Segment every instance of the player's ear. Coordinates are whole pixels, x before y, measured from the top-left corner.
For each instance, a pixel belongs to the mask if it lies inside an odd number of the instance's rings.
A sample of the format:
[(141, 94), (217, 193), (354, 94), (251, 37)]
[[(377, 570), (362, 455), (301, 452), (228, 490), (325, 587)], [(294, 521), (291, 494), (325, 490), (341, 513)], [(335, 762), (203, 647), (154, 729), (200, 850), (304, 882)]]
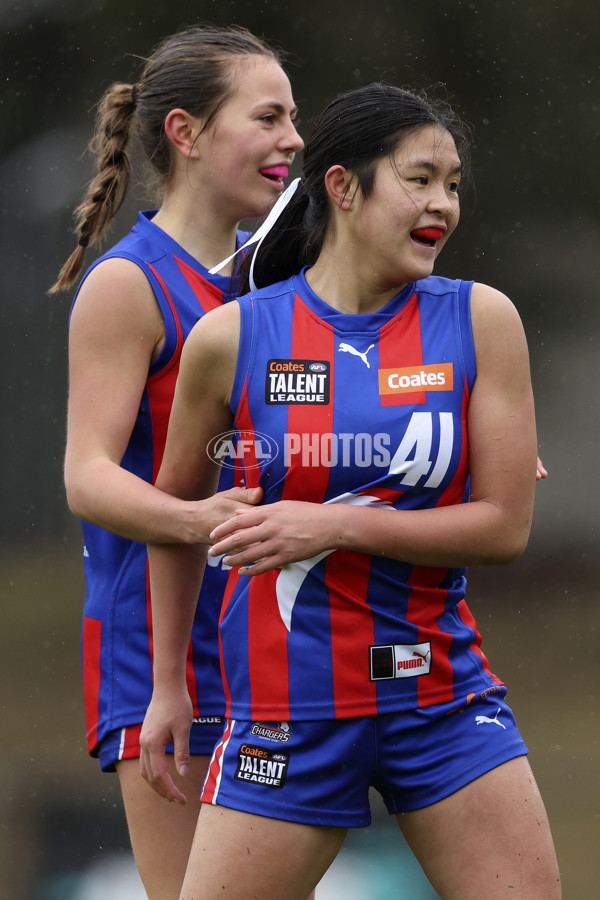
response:
[(176, 108), (168, 113), (165, 119), (165, 134), (175, 149), (187, 158), (197, 158), (199, 154), (197, 140), (202, 128), (202, 122), (182, 109)]
[(325, 175), (324, 180), (325, 187), (330, 198), (333, 204), (343, 210), (350, 209), (354, 197), (356, 192), (356, 188), (353, 184), (354, 178), (353, 174), (343, 166), (337, 164), (329, 168)]

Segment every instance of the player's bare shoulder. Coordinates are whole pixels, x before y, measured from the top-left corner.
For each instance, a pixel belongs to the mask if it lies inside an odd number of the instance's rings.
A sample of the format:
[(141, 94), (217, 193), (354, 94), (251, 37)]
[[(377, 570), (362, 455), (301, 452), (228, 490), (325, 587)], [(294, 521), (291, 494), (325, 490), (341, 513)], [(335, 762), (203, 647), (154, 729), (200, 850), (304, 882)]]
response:
[(515, 304), (503, 293), (487, 285), (474, 283), (471, 298), (471, 317), (477, 368), (476, 393), (484, 389), (484, 385), (511, 396), (514, 403), (517, 396), (529, 395), (531, 391), (529, 356), (525, 331)]
[(164, 330), (161, 312), (150, 284), (145, 274), (137, 264), (131, 260), (118, 257), (113, 257), (101, 261), (87, 274), (78, 292), (72, 314), (72, 321), (76, 322), (87, 317), (98, 318), (103, 329), (111, 328), (116, 331), (135, 329), (161, 336)]
[(71, 315), (69, 332), (70, 356), (79, 345), (87, 352), (93, 350), (122, 358), (139, 350), (147, 360), (157, 357), (164, 342), (165, 328), (161, 310), (146, 275), (136, 263), (125, 258), (113, 257), (100, 261), (85, 277), (77, 294)]
[(514, 303), (506, 294), (486, 284), (474, 283), (471, 294), (471, 318), (476, 350), (503, 352), (503, 348), (507, 349), (516, 341), (520, 343), (525, 341), (524, 331), (520, 316)]
[(194, 325), (184, 345), (181, 358), (180, 379), (204, 385), (203, 390), (207, 389), (206, 384), (212, 384), (217, 394), (228, 397), (233, 383), (237, 361), (240, 331), (240, 313), (238, 303), (234, 301), (212, 310), (206, 314)]
[(86, 276), (78, 293), (76, 308), (82, 301), (89, 302), (89, 298), (101, 298), (105, 304), (115, 305), (121, 303), (130, 303), (132, 295), (137, 300), (141, 298), (153, 299), (153, 292), (146, 276), (140, 266), (130, 259), (115, 256), (104, 259), (97, 263)]
[(231, 355), (237, 356), (240, 331), (240, 314), (238, 302), (230, 302), (207, 313), (194, 325), (185, 343), (183, 353), (185, 357), (200, 357), (207, 363), (218, 363), (226, 362)]

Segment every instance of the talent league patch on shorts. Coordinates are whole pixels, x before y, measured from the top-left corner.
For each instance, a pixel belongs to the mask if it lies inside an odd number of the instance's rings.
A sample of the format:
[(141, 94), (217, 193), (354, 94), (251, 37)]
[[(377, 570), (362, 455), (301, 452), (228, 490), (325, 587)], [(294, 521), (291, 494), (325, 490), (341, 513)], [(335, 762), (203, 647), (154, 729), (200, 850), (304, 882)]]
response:
[(283, 753), (244, 743), (239, 747), (237, 768), (235, 774), (237, 780), (248, 782), (274, 788), (284, 788), (289, 762), (289, 755)]
[(285, 359), (270, 359), (267, 364), (265, 387), (265, 402), (269, 405), (289, 404), (294, 405), (327, 405), (330, 401), (330, 362), (315, 360)]
[(195, 725), (206, 726), (210, 725), (211, 726), (216, 725), (223, 726), (225, 722), (225, 716), (194, 716), (192, 720), (192, 724)]
[(386, 645), (370, 647), (370, 680), (375, 681), (414, 677), (429, 673), (431, 666), (431, 646), (429, 641), (416, 644), (408, 645)]
[(292, 735), (291, 723), (285, 722), (268, 723), (264, 722), (254, 722), (251, 729), (251, 734), (264, 739), (283, 743), (287, 743), (290, 739)]

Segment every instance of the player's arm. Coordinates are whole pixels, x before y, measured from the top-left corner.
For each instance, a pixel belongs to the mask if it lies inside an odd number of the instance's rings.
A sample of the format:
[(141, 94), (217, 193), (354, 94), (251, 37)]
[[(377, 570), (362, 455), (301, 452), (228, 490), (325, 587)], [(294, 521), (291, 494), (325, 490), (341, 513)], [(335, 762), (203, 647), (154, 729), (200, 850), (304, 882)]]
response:
[[(184, 803), (186, 798), (175, 786), (165, 767), (165, 745), (173, 739), (175, 747), (175, 762), (180, 774), (186, 774), (189, 756), (189, 734), (192, 713), (186, 682), (186, 663), (189, 640), (205, 562), (206, 546), (188, 544), (153, 543), (148, 545), (150, 564), (154, 652), (154, 692), (142, 729), (140, 766), (142, 774), (157, 792), (168, 799)], [(239, 338), (239, 308), (237, 304), (229, 304), (204, 317), (193, 329), (184, 347), (162, 464), (155, 484), (168, 495), (186, 500), (201, 500), (215, 492), (219, 469), (208, 455), (207, 448), (213, 438), (231, 428), (232, 420), (229, 399), (234, 377)]]
[(227, 553), (226, 562), (233, 565), (257, 563), (246, 574), (255, 574), (301, 559), (309, 558), (324, 550), (341, 548), (399, 559), (413, 564), (446, 567), (469, 565), (507, 564), (515, 560), (525, 548), (530, 529), (536, 473), (536, 435), (527, 346), (521, 322), (513, 304), (501, 293), (484, 285), (474, 285), (472, 293), (472, 317), (477, 363), (477, 375), (468, 408), (469, 456), (471, 479), (471, 503), (413, 511), (392, 511), (339, 504), (321, 505), (286, 501), (242, 512), (213, 531), (213, 554)]
[(234, 510), (239, 502), (248, 498), (240, 488), (204, 504), (183, 503), (180, 499), (162, 494), (142, 479), (120, 466), (135, 423), (151, 362), (160, 351), (164, 338), (164, 323), (151, 287), (141, 269), (131, 261), (117, 258), (103, 261), (85, 278), (72, 312), (69, 335), (69, 390), (67, 436), (64, 474), (69, 506), (77, 516), (128, 538), (140, 541), (154, 540), (179, 541), (205, 540), (211, 528)]

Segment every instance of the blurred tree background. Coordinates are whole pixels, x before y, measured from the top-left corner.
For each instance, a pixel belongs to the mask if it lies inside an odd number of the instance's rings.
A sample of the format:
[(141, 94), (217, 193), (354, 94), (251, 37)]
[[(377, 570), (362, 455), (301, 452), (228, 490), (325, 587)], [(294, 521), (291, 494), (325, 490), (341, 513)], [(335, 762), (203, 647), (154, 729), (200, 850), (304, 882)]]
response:
[[(437, 273), (489, 282), (505, 292), (517, 303), (529, 338), (541, 453), (551, 478), (538, 486), (536, 515), (530, 545), (521, 562), (507, 570), (473, 571), (470, 599), (494, 668), (506, 681), (549, 810), (568, 898), (587, 900), (597, 896), (600, 831), (598, 687), (598, 483), (595, 468), (599, 430), (598, 380), (600, 197), (600, 24), (595, 5), (585, 0), (436, 0), (425, 4), (395, 0), (217, 0), (154, 0), (0, 0), (2, 91), (0, 95), (0, 217), (2, 262), (0, 407), (2, 411), (0, 555), (0, 670), (2, 729), (0, 895), (8, 900), (82, 898), (80, 873), (127, 846), (115, 778), (100, 775), (86, 755), (79, 669), (79, 620), (83, 593), (80, 533), (65, 504), (61, 470), (65, 428), (67, 320), (71, 297), (48, 298), (46, 291), (73, 245), (71, 213), (91, 172), (85, 148), (92, 131), (95, 104), (110, 81), (135, 81), (140, 60), (162, 37), (192, 23), (241, 24), (284, 47), (305, 137), (315, 114), (337, 92), (381, 78), (414, 87), (442, 86), (461, 114), (473, 125), (475, 192), (466, 199), (461, 226), (436, 267)], [(110, 237), (115, 238), (130, 227), (137, 209), (154, 205), (141, 170)]]

